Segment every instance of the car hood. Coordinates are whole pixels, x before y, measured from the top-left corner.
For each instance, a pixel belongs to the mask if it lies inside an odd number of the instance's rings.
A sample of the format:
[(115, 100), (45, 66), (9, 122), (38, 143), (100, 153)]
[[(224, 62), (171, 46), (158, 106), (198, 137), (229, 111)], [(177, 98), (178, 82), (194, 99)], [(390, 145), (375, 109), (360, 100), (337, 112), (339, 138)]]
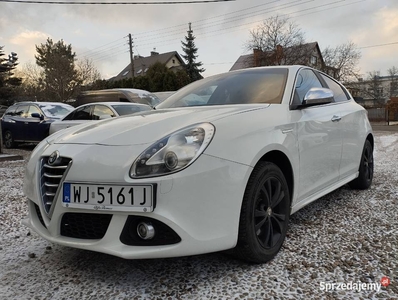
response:
[(263, 109), (269, 106), (263, 104), (255, 105), (239, 105), (217, 106), (165, 109), (143, 112), (139, 114), (114, 118), (102, 121), (77, 126), (64, 130), (55, 136), (50, 136), (51, 143), (64, 144), (89, 144), (122, 146), (152, 143), (179, 129), (198, 123), (205, 122), (213, 122), (218, 119), (241, 113), (246, 113), (254, 110)]

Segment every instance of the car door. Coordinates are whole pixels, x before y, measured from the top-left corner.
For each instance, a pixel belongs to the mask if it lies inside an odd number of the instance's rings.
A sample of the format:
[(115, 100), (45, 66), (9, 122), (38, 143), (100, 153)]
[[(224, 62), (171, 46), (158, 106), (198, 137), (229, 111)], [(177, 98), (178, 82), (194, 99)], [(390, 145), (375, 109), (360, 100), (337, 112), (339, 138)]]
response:
[[(48, 130), (49, 124), (47, 123), (43, 120), (44, 116), (43, 113), (37, 106), (33, 105), (29, 105), (29, 108), (27, 113), (26, 116), (24, 124), (24, 130), (25, 140), (28, 141), (40, 141), (48, 135)], [(33, 113), (38, 114), (43, 117), (42, 118), (32, 117)]]
[(24, 104), (26, 105), (19, 105), (16, 110), (13, 116), (12, 115), (12, 119), (14, 122), (10, 129), (11, 132), (14, 138), (14, 140), (19, 141), (17, 140), (22, 141), (26, 140), (26, 129), (27, 131), (26, 124), (26, 117), (28, 113), (29, 105)]
[[(301, 201), (323, 190), (334, 183), (338, 181), (341, 156), (342, 142), (343, 137), (339, 120), (341, 112), (339, 106), (333, 103), (317, 105), (303, 108), (298, 108), (293, 111), (296, 121), (296, 128), (299, 151), (299, 196), (298, 201)], [(324, 87), (317, 75), (313, 70), (304, 68), (299, 71), (296, 82), (294, 94), (294, 102), (299, 105), (303, 100), (306, 93), (313, 87)]]
[(85, 106), (77, 108), (74, 112), (65, 117), (62, 121), (57, 122), (59, 121), (53, 123), (52, 126), (56, 126), (56, 131), (73, 126), (87, 122), (92, 120), (92, 110), (94, 106), (95, 105), (85, 105)]
[(335, 102), (339, 104), (340, 110), (341, 121), (340, 121), (343, 134), (342, 151), (340, 170), (340, 180), (353, 174), (358, 171), (359, 161), (361, 156), (364, 138), (360, 133), (365, 129), (359, 127), (363, 125), (357, 120), (361, 118), (360, 114), (364, 113), (364, 111), (358, 109), (358, 107), (351, 98), (348, 92), (338, 82), (326, 75), (321, 74), (321, 76), (329, 88), (333, 91)]

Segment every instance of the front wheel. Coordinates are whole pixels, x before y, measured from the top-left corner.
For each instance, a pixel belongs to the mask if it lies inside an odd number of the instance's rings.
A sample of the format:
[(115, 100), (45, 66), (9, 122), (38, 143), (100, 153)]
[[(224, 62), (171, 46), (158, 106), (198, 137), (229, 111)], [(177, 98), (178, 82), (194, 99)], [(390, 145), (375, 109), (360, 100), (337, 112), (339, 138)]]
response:
[(290, 212), (290, 199), (288, 185), (282, 172), (275, 164), (268, 162), (260, 162), (253, 170), (246, 188), (242, 204), (239, 227), (238, 242), (234, 252), (237, 257), (244, 260), (257, 263), (262, 263), (271, 260), (279, 251), (284, 241), (287, 231)]
[(15, 143), (11, 132), (10, 131), (6, 131), (4, 135), (4, 144), (6, 148), (11, 149), (9, 148), (13, 148), (15, 147)]
[(354, 189), (368, 189), (371, 185), (373, 177), (374, 167), (373, 152), (373, 148), (369, 140), (366, 140), (363, 150), (360, 163), (359, 170), (359, 174), (357, 178), (349, 183), (349, 186)]

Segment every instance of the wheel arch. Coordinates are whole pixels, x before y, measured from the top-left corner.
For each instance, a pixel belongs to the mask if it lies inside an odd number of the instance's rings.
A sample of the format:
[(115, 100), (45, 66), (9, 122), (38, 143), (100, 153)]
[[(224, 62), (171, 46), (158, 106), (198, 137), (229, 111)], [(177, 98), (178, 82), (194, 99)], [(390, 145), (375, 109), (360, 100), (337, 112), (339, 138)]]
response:
[(279, 167), (279, 168), (282, 172), (285, 178), (288, 185), (290, 200), (291, 205), (292, 203), (294, 188), (294, 178), (292, 165), (288, 157), (281, 151), (277, 150), (273, 150), (269, 152), (268, 152), (262, 156), (256, 165), (260, 162), (265, 162), (265, 161), (273, 163)]
[(368, 139), (371, 144), (373, 150), (374, 148), (374, 138), (372, 133), (369, 133), (366, 138), (367, 141)]

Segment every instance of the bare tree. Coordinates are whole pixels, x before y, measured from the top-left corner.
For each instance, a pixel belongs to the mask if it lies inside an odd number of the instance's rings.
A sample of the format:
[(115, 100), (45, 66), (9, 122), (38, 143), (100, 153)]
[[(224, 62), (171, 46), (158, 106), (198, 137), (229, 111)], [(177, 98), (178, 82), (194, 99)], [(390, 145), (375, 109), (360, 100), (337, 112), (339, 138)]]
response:
[(93, 61), (89, 59), (85, 58), (84, 58), (80, 60), (77, 60), (76, 67), (79, 78), (80, 83), (84, 86), (87, 86), (92, 84), (96, 81), (101, 79), (101, 75), (100, 73), (93, 63)]
[(367, 87), (362, 91), (364, 96), (369, 99), (373, 99), (376, 103), (380, 105), (384, 105), (386, 100), (386, 97), (379, 71), (373, 71), (368, 73), (367, 83), (368, 82)]
[(308, 59), (308, 54), (303, 51), (286, 51), (287, 49), (305, 44), (304, 34), (297, 24), (289, 21), (286, 17), (275, 16), (265, 20), (263, 23), (256, 28), (250, 31), (250, 39), (246, 42), (245, 47), (246, 49), (251, 51), (256, 50), (254, 55), (261, 55), (260, 59), (260, 65), (265, 65), (288, 64), (297, 63), (301, 61), (303, 55)]
[(338, 46), (334, 48), (330, 47), (325, 48), (322, 52), (323, 59), (326, 66), (335, 68), (337, 71), (335, 76), (337, 80), (342, 81), (347, 81), (359, 78), (359, 70), (357, 67), (361, 54), (356, 45), (352, 42), (348, 42)]
[(389, 94), (390, 98), (393, 97), (397, 97), (398, 95), (398, 68), (394, 66), (390, 68), (389, 68), (387, 72), (390, 77), (390, 87)]
[(37, 65), (30, 62), (26, 62), (23, 66), (20, 72), (20, 76), (22, 79), (22, 96), (32, 100), (37, 100), (39, 101), (45, 99), (46, 97), (44, 93), (45, 88), (44, 81), (44, 72), (43, 68), (42, 68)]

